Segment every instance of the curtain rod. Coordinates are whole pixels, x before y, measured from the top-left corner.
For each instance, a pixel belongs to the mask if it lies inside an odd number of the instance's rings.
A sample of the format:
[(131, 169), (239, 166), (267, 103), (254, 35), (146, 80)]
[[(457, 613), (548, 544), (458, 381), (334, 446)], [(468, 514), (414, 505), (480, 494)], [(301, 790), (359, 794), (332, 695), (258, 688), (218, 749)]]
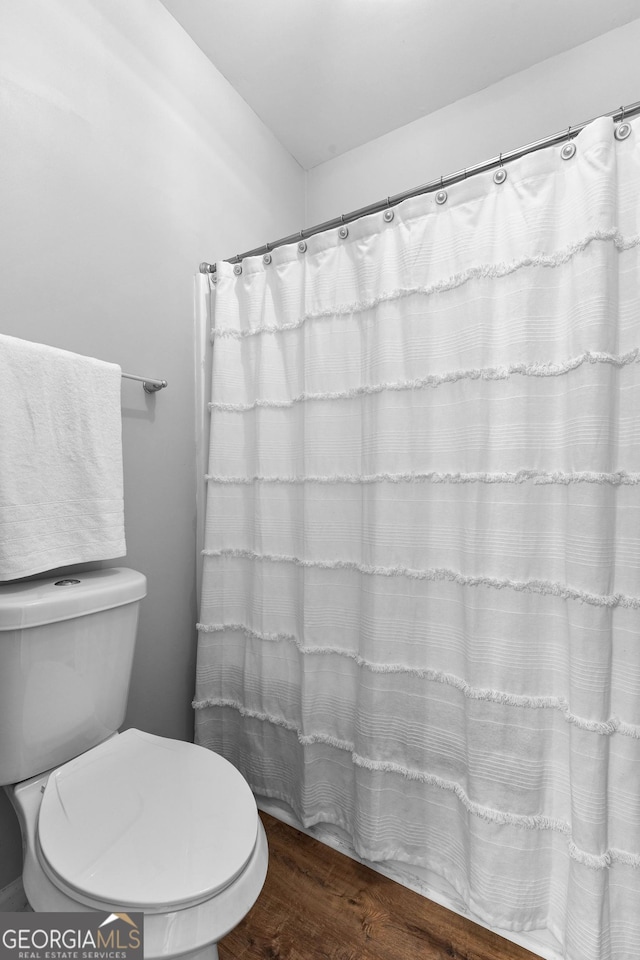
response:
[[(468, 178), (522, 157), (531, 152), (571, 139), (598, 117), (575, 126), (571, 126), (566, 130), (536, 141), (484, 162), (395, 195), (320, 224), (310, 227), (271, 243), (267, 243), (225, 260), (231, 264), (237, 264), (247, 257), (268, 254), (277, 247), (302, 241), (314, 235), (336, 228), (365, 216), (385, 210), (415, 196), (437, 191)], [(616, 135), (622, 139), (628, 135), (629, 130), (623, 130), (626, 118), (640, 113), (640, 100), (630, 105), (603, 115), (621, 123)], [(216, 265), (204, 262), (199, 265), (199, 272), (203, 274), (211, 274), (216, 272)]]

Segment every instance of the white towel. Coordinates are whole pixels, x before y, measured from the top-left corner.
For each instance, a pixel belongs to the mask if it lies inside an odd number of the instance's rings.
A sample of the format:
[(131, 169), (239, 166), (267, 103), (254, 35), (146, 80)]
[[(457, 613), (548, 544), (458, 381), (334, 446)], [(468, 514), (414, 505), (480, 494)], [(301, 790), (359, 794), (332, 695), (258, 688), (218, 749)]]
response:
[(14, 579), (69, 564), (120, 557), (125, 554), (120, 386), (122, 373), (119, 366), (40, 344), (0, 335), (0, 580)]

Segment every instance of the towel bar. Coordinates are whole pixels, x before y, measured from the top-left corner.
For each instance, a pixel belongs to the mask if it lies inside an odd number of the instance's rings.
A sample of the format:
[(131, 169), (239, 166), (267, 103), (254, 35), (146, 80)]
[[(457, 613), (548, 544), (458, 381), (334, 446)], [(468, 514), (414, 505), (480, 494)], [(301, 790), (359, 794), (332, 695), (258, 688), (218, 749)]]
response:
[(122, 378), (138, 381), (143, 383), (143, 389), (150, 394), (164, 388), (168, 385), (166, 380), (151, 378), (128, 374), (123, 372), (122, 374)]

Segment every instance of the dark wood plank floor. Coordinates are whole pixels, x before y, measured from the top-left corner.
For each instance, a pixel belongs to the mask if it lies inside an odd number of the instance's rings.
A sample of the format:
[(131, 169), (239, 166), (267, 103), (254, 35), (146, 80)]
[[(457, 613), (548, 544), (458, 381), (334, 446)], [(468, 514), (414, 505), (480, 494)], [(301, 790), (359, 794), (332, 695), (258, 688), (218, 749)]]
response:
[(341, 854), (272, 817), (261, 813), (268, 838), (270, 855), (267, 879), (258, 901), (243, 922), (219, 944), (220, 960), (390, 960), (540, 960), (535, 955), (501, 938)]

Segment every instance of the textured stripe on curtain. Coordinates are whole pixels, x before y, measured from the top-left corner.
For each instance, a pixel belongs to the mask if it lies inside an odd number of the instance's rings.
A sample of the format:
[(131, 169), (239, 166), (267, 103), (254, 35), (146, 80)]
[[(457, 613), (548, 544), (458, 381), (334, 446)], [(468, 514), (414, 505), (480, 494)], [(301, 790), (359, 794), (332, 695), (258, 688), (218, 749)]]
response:
[(484, 923), (515, 931), (548, 928), (569, 960), (637, 960), (640, 941), (640, 170), (639, 123), (627, 140), (617, 142), (612, 121), (600, 119), (582, 131), (569, 161), (554, 147), (513, 162), (502, 185), (488, 173), (452, 187), (445, 205), (428, 195), (404, 202), (389, 223), (380, 214), (351, 223), (347, 240), (333, 231), (309, 239), (306, 254), (292, 246), (274, 250), (270, 265), (251, 257), (238, 277), (228, 263), (218, 263), (214, 302), (211, 433), (196, 699), (197, 740), (233, 761), (257, 793), (289, 803), (303, 824), (332, 823), (347, 831), (359, 856), (421, 865), (441, 875)]

